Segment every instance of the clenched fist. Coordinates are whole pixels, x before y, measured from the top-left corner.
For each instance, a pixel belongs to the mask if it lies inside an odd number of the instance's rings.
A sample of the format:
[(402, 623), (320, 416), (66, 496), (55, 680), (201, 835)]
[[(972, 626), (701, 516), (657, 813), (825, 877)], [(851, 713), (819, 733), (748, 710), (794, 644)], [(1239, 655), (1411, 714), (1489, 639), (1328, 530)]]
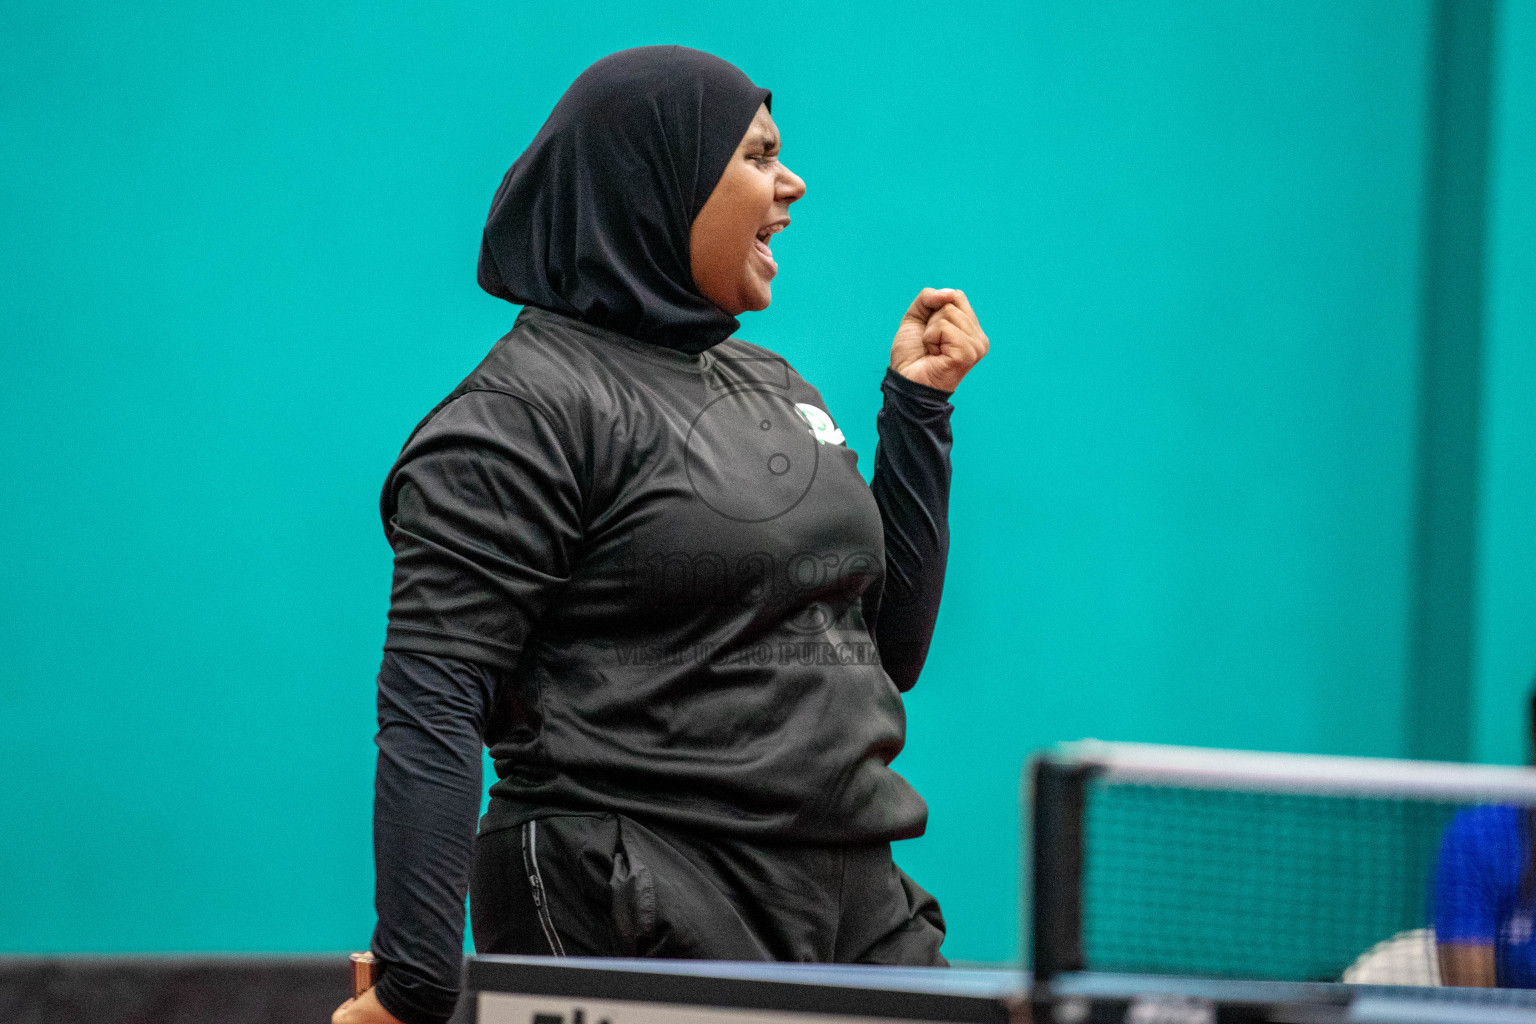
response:
[(909, 380), (952, 393), (963, 377), (988, 351), (989, 341), (964, 293), (957, 289), (924, 288), (904, 315), (894, 338), (891, 354), (891, 367)]

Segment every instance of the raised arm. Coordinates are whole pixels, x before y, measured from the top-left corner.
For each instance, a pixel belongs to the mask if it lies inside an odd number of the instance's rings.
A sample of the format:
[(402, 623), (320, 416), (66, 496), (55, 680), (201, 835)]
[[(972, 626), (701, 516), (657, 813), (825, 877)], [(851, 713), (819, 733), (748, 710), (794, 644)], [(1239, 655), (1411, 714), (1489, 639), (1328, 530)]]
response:
[(990, 346), (963, 291), (924, 288), (904, 315), (893, 340), (890, 367), (881, 386), (886, 398), (877, 420), (879, 437), (871, 486), (882, 516), (887, 572), (882, 592), (866, 601), (865, 611), (888, 674), (902, 691), (914, 685), (925, 661), (939, 607), (949, 545), (948, 500), (951, 475), (950, 395)]
[(885, 572), (883, 590), (866, 609), (883, 665), (896, 686), (904, 691), (914, 686), (926, 658), (941, 599), (949, 542), (948, 505), (951, 474), (950, 402), (947, 393), (909, 380), (889, 369), (881, 385), (885, 400), (877, 418), (878, 439), (871, 487), (882, 518), (885, 554)]

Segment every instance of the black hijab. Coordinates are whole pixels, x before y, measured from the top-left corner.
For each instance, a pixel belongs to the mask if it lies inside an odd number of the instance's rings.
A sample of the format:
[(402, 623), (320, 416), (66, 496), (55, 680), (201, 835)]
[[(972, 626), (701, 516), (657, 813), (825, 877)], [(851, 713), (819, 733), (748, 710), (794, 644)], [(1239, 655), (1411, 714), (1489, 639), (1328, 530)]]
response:
[(482, 239), (477, 278), (485, 291), (515, 303), (532, 304), (683, 352), (697, 353), (729, 337), (740, 324), (697, 291), (689, 264), (690, 227), (721, 177), (760, 105), (771, 102), (771, 93), (754, 85), (739, 68), (713, 55), (681, 46), (650, 46), (621, 51), (595, 62), (570, 85), (531, 144), (507, 172), (495, 197)]

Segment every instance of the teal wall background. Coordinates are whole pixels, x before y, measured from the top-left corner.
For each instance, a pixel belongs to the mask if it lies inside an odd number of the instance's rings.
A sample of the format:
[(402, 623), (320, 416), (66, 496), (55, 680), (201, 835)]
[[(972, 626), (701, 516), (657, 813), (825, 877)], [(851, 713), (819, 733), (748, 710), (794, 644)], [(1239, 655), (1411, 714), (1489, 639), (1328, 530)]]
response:
[[(868, 467), (879, 379), (898, 317), (922, 285), (965, 287), (994, 343), (991, 356), (957, 394), (953, 550), (946, 599), (928, 671), (910, 698), (910, 744), (898, 763), (933, 806), (929, 835), (900, 849), (903, 865), (945, 903), (953, 958), (1003, 960), (1018, 952), (1018, 772), (1030, 749), (1078, 736), (1382, 756), (1407, 753), (1409, 623), (1431, 2), (976, 3), (951, 14), (912, 2), (736, 3), (119, 5), (17, 0), (0, 7), (0, 479), (0, 821), (0, 951), (333, 950), (364, 944), (371, 928), (372, 703), (391, 565), (374, 504), (383, 475), (411, 426), (508, 328), (516, 311), (475, 288), (477, 234), (496, 184), (570, 80), (591, 61), (622, 46), (675, 41), (721, 53), (773, 91), (787, 161), (810, 185), (785, 236), (773, 308), (747, 318), (741, 335), (781, 351), (815, 384)], [(1483, 760), (1523, 761), (1523, 697), (1536, 669), (1536, 361), (1532, 238), (1536, 236), (1536, 3), (1507, 2), (1498, 20), (1491, 165), (1472, 750)]]
[(1536, 2), (1509, 2), (1503, 7), (1497, 60), (1499, 85), (1493, 110), (1494, 144), (1490, 197), (1482, 463), (1480, 472), (1479, 567), (1477, 598), (1479, 607), (1473, 731), (1478, 760), (1519, 763), (1529, 758), (1529, 740), (1520, 717), (1536, 678), (1536, 189), (1536, 18)]

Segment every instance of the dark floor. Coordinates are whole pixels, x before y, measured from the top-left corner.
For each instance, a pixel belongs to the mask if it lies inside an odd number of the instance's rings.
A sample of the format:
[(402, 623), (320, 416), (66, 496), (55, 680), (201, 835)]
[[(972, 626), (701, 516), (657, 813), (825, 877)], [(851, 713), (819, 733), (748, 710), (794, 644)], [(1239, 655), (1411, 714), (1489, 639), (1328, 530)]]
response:
[[(11, 1024), (326, 1024), (336, 1007), (350, 995), (350, 971), (346, 954), (291, 956), (246, 954), (218, 956), (64, 956), (0, 957), (0, 1022)], [(468, 1021), (467, 1006), (462, 1004), (454, 1022)]]

